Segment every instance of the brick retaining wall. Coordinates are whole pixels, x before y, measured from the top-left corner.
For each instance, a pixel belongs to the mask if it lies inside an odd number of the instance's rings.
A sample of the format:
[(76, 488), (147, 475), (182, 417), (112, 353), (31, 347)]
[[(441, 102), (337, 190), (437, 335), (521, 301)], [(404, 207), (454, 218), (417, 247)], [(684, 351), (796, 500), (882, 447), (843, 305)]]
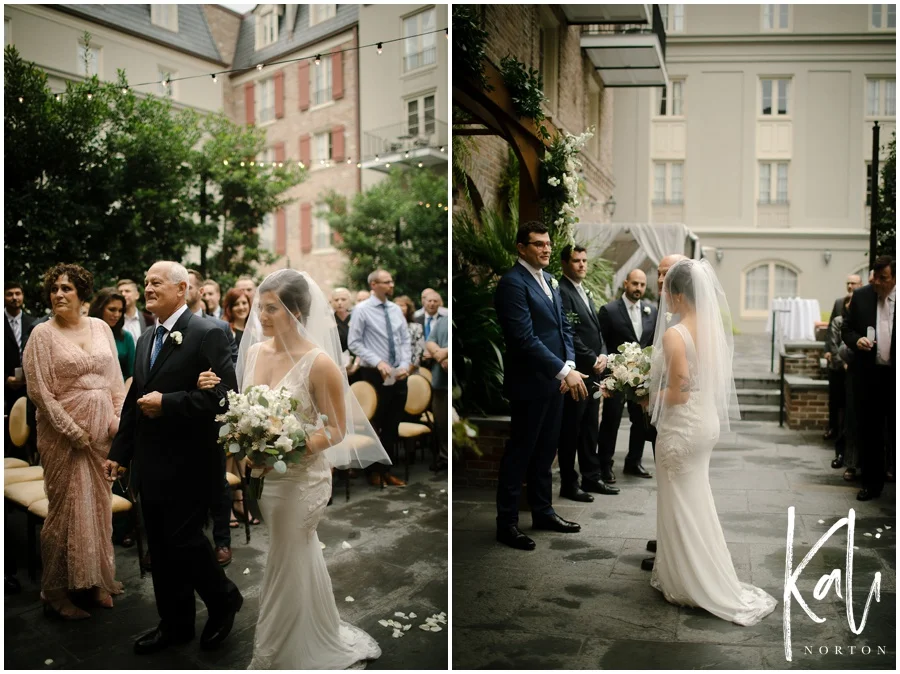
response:
[(497, 478), (500, 463), (510, 431), (510, 417), (469, 418), (470, 422), (478, 428), (477, 444), (483, 455), (479, 457), (467, 450), (462, 459), (454, 462), (453, 471), (453, 486), (480, 487), (495, 488), (497, 484)]
[(794, 430), (825, 430), (828, 425), (828, 408), (829, 390), (827, 380), (815, 379), (798, 375), (785, 375), (785, 417), (788, 427)]
[(795, 342), (787, 342), (784, 346), (786, 354), (793, 356), (802, 354), (805, 358), (794, 360), (785, 360), (785, 375), (796, 375), (813, 379), (827, 379), (827, 371), (820, 368), (819, 362), (824, 356), (824, 342), (812, 341), (797, 341)]

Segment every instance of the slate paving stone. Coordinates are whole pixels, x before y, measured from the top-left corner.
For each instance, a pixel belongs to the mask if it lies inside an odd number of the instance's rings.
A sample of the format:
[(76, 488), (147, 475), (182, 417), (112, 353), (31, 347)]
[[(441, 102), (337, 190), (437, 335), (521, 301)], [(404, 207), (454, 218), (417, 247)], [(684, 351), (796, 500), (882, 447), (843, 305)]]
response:
[[(733, 424), (734, 433), (717, 446), (711, 458), (711, 488), (738, 578), (767, 590), (779, 602), (775, 611), (754, 627), (736, 626), (699, 609), (671, 605), (649, 585), (650, 574), (640, 569), (648, 539), (656, 536), (656, 481), (619, 475), (620, 496), (595, 496), (595, 503), (571, 506), (558, 498), (558, 474), (554, 468), (554, 507), (569, 512), (582, 508), (575, 519), (583, 530), (575, 535), (535, 532), (536, 551), (520, 552), (493, 542), (495, 518), (494, 489), (455, 489), (454, 512), (460, 503), (464, 509), (454, 519), (454, 644), (453, 667), (463, 669), (837, 669), (895, 669), (896, 615), (896, 490), (888, 483), (881, 499), (865, 503), (854, 500), (860, 485), (841, 480), (842, 472), (829, 467), (834, 451), (816, 432), (796, 432), (771, 422), (741, 422)], [(846, 603), (832, 588), (821, 601), (812, 596), (820, 577), (839, 568), (845, 597), (846, 526), (824, 543), (796, 581), (799, 592), (824, 623), (813, 623), (794, 599), (791, 608), (793, 662), (784, 661), (783, 604), (788, 508), (795, 507), (793, 558), (795, 567), (835, 522), (854, 510), (856, 520), (853, 580), (854, 614), (858, 625), (874, 574), (881, 571), (881, 602), (873, 601), (863, 633), (857, 636), (847, 626)], [(628, 424), (623, 421), (617, 441), (617, 461), (628, 451)], [(644, 466), (655, 474), (651, 453), (646, 447)], [(525, 512), (523, 530), (529, 534), (530, 517)], [(881, 538), (865, 537), (882, 527)], [(873, 649), (868, 656), (858, 652), (865, 645)], [(880, 644), (888, 653), (875, 653)]]
[[(354, 480), (350, 501), (346, 503), (342, 486), (317, 528), (341, 617), (367, 631), (379, 641), (384, 655), (368, 667), (374, 669), (448, 669), (448, 630), (427, 633), (413, 626), (408, 635), (397, 640), (377, 622), (397, 611), (416, 612), (420, 622), (436, 613), (449, 613), (448, 560), (448, 500), (446, 472), (436, 475), (419, 464), (412, 466), (409, 487), (380, 490), (367, 486), (361, 478)], [(214, 653), (199, 650), (199, 636), (208, 616), (204, 605), (197, 601), (196, 641), (150, 656), (134, 656), (133, 641), (158, 624), (151, 577), (139, 578), (136, 550), (115, 547), (117, 575), (127, 589), (111, 610), (93, 609), (91, 619), (72, 623), (46, 619), (39, 604), (39, 586), (29, 581), (25, 572), (24, 519), (18, 512), (5, 517), (13, 539), (6, 550), (15, 549), (23, 593), (5, 597), (5, 635), (4, 664), (7, 669), (41, 669), (47, 657), (55, 661), (49, 668), (92, 669), (245, 669), (251, 660), (268, 540), (265, 524), (251, 527), (251, 542), (246, 544), (243, 529), (232, 530), (233, 561), (225, 573), (239, 588), (246, 599), (225, 646)], [(343, 540), (351, 544), (350, 550), (342, 548)], [(345, 602), (345, 596), (352, 596), (355, 602)]]

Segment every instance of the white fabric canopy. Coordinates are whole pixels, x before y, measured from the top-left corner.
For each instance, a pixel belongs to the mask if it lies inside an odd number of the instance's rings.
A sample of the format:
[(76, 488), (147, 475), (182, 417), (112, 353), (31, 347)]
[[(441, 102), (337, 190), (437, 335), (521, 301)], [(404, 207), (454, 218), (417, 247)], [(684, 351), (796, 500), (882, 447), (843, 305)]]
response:
[(772, 307), (768, 315), (766, 332), (771, 334), (773, 329), (773, 311), (777, 316), (779, 330), (776, 335), (779, 345), (786, 341), (804, 340), (815, 341), (815, 323), (821, 320), (820, 306), (818, 300), (797, 298), (777, 298), (772, 301)]

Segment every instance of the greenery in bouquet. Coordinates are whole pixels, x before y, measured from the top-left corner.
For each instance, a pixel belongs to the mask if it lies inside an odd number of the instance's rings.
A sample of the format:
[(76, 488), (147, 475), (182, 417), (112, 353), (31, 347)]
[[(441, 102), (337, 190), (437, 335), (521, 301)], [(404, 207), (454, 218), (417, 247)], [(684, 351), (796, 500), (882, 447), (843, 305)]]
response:
[[(625, 394), (627, 400), (639, 403), (648, 398), (649, 390), (650, 370), (653, 347), (649, 346), (642, 349), (639, 343), (632, 342), (623, 344), (618, 347), (618, 353), (609, 358), (607, 368), (607, 376), (601, 383), (602, 388), (610, 392), (620, 392)], [(598, 390), (594, 395), (595, 399), (603, 394)]]

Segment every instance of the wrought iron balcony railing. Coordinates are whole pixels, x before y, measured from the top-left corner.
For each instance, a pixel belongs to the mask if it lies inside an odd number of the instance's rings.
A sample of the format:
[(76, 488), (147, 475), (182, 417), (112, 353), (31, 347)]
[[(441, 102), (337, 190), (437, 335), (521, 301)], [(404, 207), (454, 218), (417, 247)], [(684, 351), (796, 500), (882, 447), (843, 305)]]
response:
[(661, 51), (664, 60), (666, 51), (666, 41), (665, 24), (660, 11), (659, 5), (654, 4), (652, 8), (652, 24), (590, 24), (581, 26), (582, 34), (589, 35), (656, 35), (659, 41)]
[(419, 118), (415, 123), (403, 122), (394, 124), (363, 133), (362, 146), (364, 160), (372, 159), (376, 156), (383, 157), (393, 154), (410, 152), (431, 148), (438, 149), (442, 146), (446, 148), (448, 141), (448, 126), (446, 122), (433, 118)]

